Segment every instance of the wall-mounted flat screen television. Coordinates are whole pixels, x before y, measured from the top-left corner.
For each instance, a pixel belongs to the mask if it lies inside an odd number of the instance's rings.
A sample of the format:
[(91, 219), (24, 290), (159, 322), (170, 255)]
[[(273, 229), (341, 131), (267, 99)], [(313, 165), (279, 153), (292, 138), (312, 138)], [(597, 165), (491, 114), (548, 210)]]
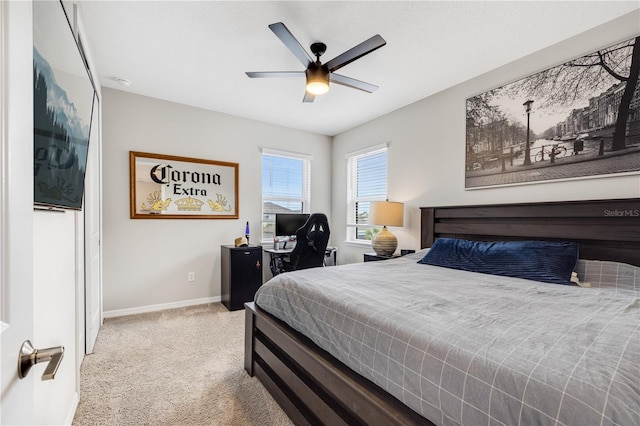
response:
[(79, 210), (82, 206), (85, 176), (93, 111), (96, 97), (94, 87), (63, 7), (60, 2), (39, 1), (33, 3), (33, 71), (34, 93), (34, 205)]
[(278, 213), (275, 218), (275, 235), (278, 237), (295, 236), (297, 230), (304, 225), (309, 217), (309, 214), (291, 213), (286, 213), (282, 214)]

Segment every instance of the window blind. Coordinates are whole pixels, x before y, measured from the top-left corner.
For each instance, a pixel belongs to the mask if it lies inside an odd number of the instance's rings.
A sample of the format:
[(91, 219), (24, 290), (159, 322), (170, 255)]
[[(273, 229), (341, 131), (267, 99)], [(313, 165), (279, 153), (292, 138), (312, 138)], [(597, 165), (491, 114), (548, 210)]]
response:
[(370, 241), (374, 234), (375, 227), (368, 224), (369, 211), (371, 201), (385, 200), (387, 196), (387, 144), (352, 154), (347, 156), (348, 178), (349, 178), (347, 195), (348, 199), (347, 218), (347, 241)]
[(311, 157), (306, 155), (268, 150), (263, 150), (262, 159), (262, 203), (263, 207), (262, 234), (262, 241), (272, 240), (274, 236), (275, 215), (279, 213), (310, 213), (310, 179)]

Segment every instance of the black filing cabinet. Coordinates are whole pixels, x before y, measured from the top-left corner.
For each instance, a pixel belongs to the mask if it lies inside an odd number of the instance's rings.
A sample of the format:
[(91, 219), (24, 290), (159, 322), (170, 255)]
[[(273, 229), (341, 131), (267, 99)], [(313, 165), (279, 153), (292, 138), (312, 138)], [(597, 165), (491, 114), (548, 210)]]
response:
[(223, 245), (221, 248), (221, 295), (222, 303), (230, 310), (238, 310), (244, 308), (244, 302), (253, 301), (256, 292), (262, 283), (262, 246), (255, 246), (237, 247), (230, 245)]

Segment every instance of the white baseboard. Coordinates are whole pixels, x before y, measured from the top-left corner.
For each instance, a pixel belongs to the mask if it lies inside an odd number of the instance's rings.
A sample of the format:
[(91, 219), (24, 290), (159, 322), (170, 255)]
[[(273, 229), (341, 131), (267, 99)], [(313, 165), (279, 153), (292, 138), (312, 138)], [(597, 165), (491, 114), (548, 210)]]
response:
[(72, 402), (71, 400), (71, 405), (68, 412), (67, 417), (64, 424), (67, 425), (72, 425), (75, 415), (79, 402), (79, 396), (78, 392), (74, 392)]
[(210, 297), (180, 301), (161, 304), (141, 306), (140, 307), (112, 310), (103, 312), (103, 318), (110, 318), (145, 313), (191, 306), (204, 304), (221, 302), (221, 296), (216, 296), (214, 297)]

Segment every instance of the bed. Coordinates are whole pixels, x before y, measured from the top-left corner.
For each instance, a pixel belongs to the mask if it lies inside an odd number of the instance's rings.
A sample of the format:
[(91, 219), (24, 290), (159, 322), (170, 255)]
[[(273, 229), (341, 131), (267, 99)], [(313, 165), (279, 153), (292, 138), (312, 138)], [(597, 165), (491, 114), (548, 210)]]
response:
[[(640, 266), (640, 199), (421, 208), (421, 248), (431, 247), (436, 240), (452, 238), (481, 241), (543, 240), (579, 243), (579, 275), (592, 281), (593, 288), (562, 286), (502, 276), (498, 289), (491, 275), (456, 271), (440, 277), (441, 268), (421, 265), (437, 281), (456, 283), (456, 292), (433, 293), (431, 284), (413, 299), (403, 299), (406, 309), (395, 309), (384, 304), (395, 297), (391, 292), (377, 296), (380, 309), (364, 308), (357, 312), (362, 323), (378, 321), (394, 326), (382, 336), (406, 333), (393, 325), (419, 316), (425, 327), (413, 324), (410, 334), (415, 340), (404, 346), (383, 339), (363, 346), (364, 338), (355, 339), (360, 352), (348, 355), (345, 346), (357, 346), (352, 338), (332, 337), (317, 331), (303, 336), (295, 319), (278, 319), (277, 307), (272, 315), (253, 303), (246, 305), (245, 370), (259, 379), (296, 424), (477, 424), (478, 418), (489, 424), (583, 424), (597, 418), (601, 424), (637, 424), (640, 420), (640, 373), (637, 362), (640, 352), (639, 316), (640, 278), (636, 266)], [(340, 274), (360, 282), (359, 287), (373, 286), (374, 277), (411, 269), (414, 275), (419, 252), (412, 257), (312, 271), (299, 271), (265, 287), (297, 287), (294, 278), (303, 284), (314, 276), (339, 297), (331, 308), (337, 314), (339, 307), (358, 311), (359, 303), (350, 302), (349, 297), (366, 298), (340, 282)], [(467, 298), (476, 308), (469, 315), (482, 313), (475, 323), (488, 325), (469, 333), (472, 317), (465, 324), (463, 316), (438, 317), (440, 306), (463, 303)], [(580, 292), (589, 296), (581, 309), (589, 317), (589, 303), (599, 328), (592, 328), (594, 323), (577, 317), (579, 304), (572, 298)], [(564, 326), (562, 340), (542, 333), (553, 328), (549, 322), (557, 316)], [(412, 346), (424, 346), (425, 338), (436, 352), (424, 355), (418, 367)], [(380, 356), (380, 351), (404, 351), (408, 366)], [(506, 319), (494, 304), (483, 305), (482, 293), (490, 299), (509, 299), (501, 308), (513, 316)], [(617, 273), (631, 284), (631, 288), (604, 289)], [(553, 293), (552, 298), (538, 306), (530, 304), (527, 294)], [(591, 389), (590, 377), (600, 374), (602, 368), (614, 370), (603, 374), (608, 383)], [(569, 348), (586, 335), (591, 343), (582, 351), (572, 355)], [(382, 374), (355, 363), (359, 357), (384, 368)], [(396, 287), (410, 286), (414, 276), (393, 278)], [(499, 329), (514, 328), (515, 336), (504, 336), (489, 324), (495, 322)], [(278, 294), (263, 297), (262, 305), (274, 310), (266, 298), (292, 297)], [(479, 368), (468, 360), (486, 356)], [(309, 322), (316, 324), (323, 314), (313, 313)], [(569, 373), (558, 368), (571, 356), (577, 359), (566, 362)], [(568, 378), (559, 385), (553, 381), (563, 373)], [(434, 387), (436, 397), (425, 396), (429, 386)], [(441, 322), (451, 322), (455, 329), (446, 331)], [(614, 314), (598, 311), (602, 306), (611, 307)], [(475, 289), (472, 295), (462, 292), (463, 287)], [(410, 383), (414, 372), (420, 383)], [(335, 329), (341, 332), (342, 316)], [(419, 291), (406, 287), (403, 293)], [(440, 377), (428, 377), (438, 370)]]

